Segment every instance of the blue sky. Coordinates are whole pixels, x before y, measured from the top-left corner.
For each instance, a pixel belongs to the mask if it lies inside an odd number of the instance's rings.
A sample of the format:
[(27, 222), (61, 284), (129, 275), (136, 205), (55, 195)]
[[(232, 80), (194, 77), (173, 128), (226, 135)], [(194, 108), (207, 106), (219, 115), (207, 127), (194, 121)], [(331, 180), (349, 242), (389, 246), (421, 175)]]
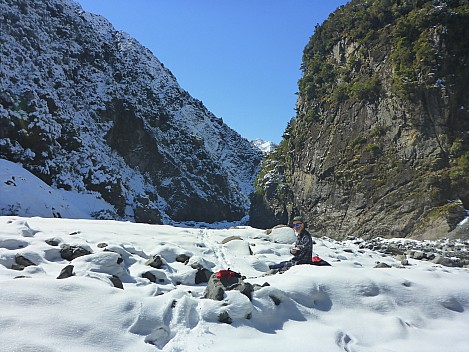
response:
[(117, 30), (122, 30), (130, 34), (151, 51), (176, 77), (180, 85), (194, 97), (202, 101), (208, 109), (248, 140), (260, 138), (278, 143), (289, 120), (295, 116), (295, 106), (298, 88), (297, 83), (301, 75), (300, 67), (303, 49), (314, 32), (315, 25), (323, 22), (338, 6), (346, 4), (347, 0), (200, 0), (77, 0), (85, 10), (106, 17)]

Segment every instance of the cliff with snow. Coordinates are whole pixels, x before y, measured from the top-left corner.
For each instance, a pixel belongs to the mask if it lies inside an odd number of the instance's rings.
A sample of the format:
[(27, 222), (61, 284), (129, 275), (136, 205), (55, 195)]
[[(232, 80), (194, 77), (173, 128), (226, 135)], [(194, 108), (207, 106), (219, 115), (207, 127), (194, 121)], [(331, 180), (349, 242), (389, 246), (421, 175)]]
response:
[[(93, 194), (100, 204), (106, 202), (110, 207), (95, 206), (92, 216), (99, 218), (115, 218), (154, 223), (191, 220), (211, 222), (219, 220), (239, 220), (245, 215), (249, 206), (249, 195), (262, 156), (260, 151), (207, 110), (202, 102), (192, 97), (178, 85), (177, 80), (151, 52), (125, 33), (118, 31), (104, 18), (86, 12), (77, 4), (69, 0), (24, 1), (2, 0), (0, 4), (1, 47), (0, 60), (0, 158), (17, 163), (53, 188), (83, 194)], [(8, 211), (3, 204), (2, 212)]]

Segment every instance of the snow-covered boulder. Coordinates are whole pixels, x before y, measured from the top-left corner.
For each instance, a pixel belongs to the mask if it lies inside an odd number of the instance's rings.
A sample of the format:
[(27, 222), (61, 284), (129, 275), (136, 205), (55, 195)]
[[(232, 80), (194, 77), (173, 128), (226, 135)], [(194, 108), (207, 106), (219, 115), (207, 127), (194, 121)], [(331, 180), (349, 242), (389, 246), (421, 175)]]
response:
[(270, 238), (272, 242), (287, 244), (291, 244), (295, 242), (296, 241), (296, 237), (295, 233), (293, 229), (287, 226), (279, 226), (281, 227), (277, 227), (273, 228), (271, 233), (270, 234)]

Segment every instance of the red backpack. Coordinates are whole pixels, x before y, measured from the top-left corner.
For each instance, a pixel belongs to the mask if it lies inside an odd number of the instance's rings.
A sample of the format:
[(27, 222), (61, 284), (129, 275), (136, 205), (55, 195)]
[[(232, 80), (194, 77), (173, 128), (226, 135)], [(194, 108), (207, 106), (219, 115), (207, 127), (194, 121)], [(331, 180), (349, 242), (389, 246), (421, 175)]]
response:
[(323, 260), (318, 256), (314, 256), (313, 258), (312, 256), (312, 261), (313, 263), (317, 263)]
[(241, 274), (233, 271), (228, 268), (228, 269), (224, 270), (226, 269), (219, 270), (216, 274), (216, 277), (221, 280), (228, 279), (232, 277), (235, 277), (240, 278), (241, 276)]
[(322, 259), (318, 256), (317, 255), (313, 257), (310, 264), (318, 266), (331, 266), (331, 264), (326, 261)]

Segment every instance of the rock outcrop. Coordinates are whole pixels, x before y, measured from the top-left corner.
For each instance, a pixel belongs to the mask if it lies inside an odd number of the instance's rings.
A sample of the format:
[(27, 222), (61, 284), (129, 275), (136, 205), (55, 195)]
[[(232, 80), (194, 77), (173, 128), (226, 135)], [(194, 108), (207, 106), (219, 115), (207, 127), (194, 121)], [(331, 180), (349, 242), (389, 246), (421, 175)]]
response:
[(469, 4), (465, 1), (368, 1), (354, 0), (333, 13), (323, 25), (318, 26), (304, 52), (296, 118), (289, 123), (281, 143), (262, 167), (251, 211), (254, 226), (267, 228), (273, 225), (262, 220), (272, 215), (279, 221), (300, 214), (306, 217), (313, 233), (340, 239), (352, 235), (368, 238), (379, 236), (386, 237), (440, 238), (457, 229), (469, 209), (469, 38)]

